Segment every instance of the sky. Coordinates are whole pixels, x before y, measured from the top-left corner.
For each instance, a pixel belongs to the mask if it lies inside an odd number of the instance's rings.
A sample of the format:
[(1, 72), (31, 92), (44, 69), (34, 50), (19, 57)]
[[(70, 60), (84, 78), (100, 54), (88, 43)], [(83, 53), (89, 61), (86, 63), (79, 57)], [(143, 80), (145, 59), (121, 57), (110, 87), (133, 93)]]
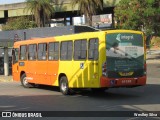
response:
[(24, 2), (26, 0), (0, 0), (0, 5), (4, 4), (8, 4), (15, 3)]

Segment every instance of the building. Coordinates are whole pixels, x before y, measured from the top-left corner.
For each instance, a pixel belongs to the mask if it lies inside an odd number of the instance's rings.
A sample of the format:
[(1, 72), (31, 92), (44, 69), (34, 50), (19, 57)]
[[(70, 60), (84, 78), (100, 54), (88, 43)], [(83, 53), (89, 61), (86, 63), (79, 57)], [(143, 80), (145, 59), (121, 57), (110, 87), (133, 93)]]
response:
[[(56, 26), (55, 24), (57, 23), (58, 26), (67, 25), (82, 24), (86, 24), (83, 22), (84, 16), (80, 16), (77, 12), (77, 7), (75, 6), (74, 10), (72, 9), (71, 0), (54, 0), (54, 5), (53, 5), (55, 9), (55, 15), (52, 16), (52, 26)], [(8, 19), (9, 18), (21, 16), (27, 16), (31, 15), (29, 11), (26, 10), (26, 3), (24, 2), (22, 3), (8, 4), (0, 5), (0, 24), (5, 24)], [(111, 14), (113, 18), (114, 14), (113, 10), (115, 6), (120, 0), (103, 0), (103, 10), (96, 14), (100, 16), (98, 17), (93, 17), (93, 19), (97, 19), (95, 21), (99, 23), (106, 23), (110, 21), (112, 21), (112, 22), (109, 23), (112, 24), (113, 21), (113, 19), (110, 19), (107, 14)], [(76, 22), (77, 20), (77, 18), (75, 19), (74, 17), (79, 17), (78, 23)], [(94, 26), (97, 23), (93, 23)], [(111, 20), (108, 20), (109, 19)], [(97, 21), (98, 20), (100, 21)]]

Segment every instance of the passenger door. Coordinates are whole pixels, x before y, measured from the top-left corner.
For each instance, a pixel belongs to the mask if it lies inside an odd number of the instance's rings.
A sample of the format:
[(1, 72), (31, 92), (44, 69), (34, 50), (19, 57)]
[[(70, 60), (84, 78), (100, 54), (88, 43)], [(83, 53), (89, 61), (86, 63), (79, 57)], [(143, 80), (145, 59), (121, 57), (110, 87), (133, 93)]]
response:
[(89, 78), (88, 78), (90, 81), (91, 87), (98, 87), (100, 82), (99, 79), (99, 72), (98, 68), (99, 64), (98, 60), (99, 58), (98, 59), (99, 53), (99, 42), (98, 38), (91, 38), (90, 40), (89, 38), (88, 47), (88, 70)]
[(48, 85), (49, 84), (50, 86), (50, 81), (48, 81), (48, 77), (49, 79), (47, 72), (48, 61), (47, 60), (47, 43), (39, 43), (38, 46), (38, 56), (37, 54), (38, 60), (36, 64), (36, 70), (34, 71), (38, 71), (36, 73), (36, 81), (40, 84), (44, 84)]
[(47, 68), (48, 72), (47, 71), (48, 74), (50, 83), (48, 84), (53, 85), (59, 85), (57, 84), (56, 83), (57, 78), (58, 80), (58, 75), (59, 61), (59, 42), (50, 42), (48, 46), (48, 68), (47, 66), (48, 70)]
[(13, 80), (18, 81), (20, 80), (19, 69), (19, 64), (18, 66), (19, 63), (18, 62), (19, 58), (18, 60), (19, 56), (19, 50), (20, 49), (16, 48), (12, 50), (12, 72)]

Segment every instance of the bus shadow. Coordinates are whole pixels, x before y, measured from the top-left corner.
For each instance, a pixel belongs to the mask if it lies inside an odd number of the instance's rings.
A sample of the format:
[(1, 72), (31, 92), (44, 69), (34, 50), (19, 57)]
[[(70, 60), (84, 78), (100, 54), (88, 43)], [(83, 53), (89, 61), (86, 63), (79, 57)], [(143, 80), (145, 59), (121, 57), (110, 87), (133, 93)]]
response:
[(136, 94), (121, 93), (119, 92), (115, 93), (117, 92), (112, 92), (115, 90), (108, 90), (104, 92), (99, 92), (101, 93), (96, 92), (96, 93), (91, 91), (87, 91), (83, 90), (84, 91), (80, 91), (76, 93), (76, 95), (80, 95), (84, 97), (86, 97), (86, 96), (90, 98), (98, 99), (105, 100), (113, 100), (117, 99), (118, 100), (123, 99), (121, 100), (126, 99), (133, 99), (141, 97), (140, 95)]
[[(158, 99), (156, 100), (159, 100), (159, 104), (160, 102), (159, 98), (157, 98), (157, 94), (158, 95), (160, 95), (160, 85), (156, 84), (147, 84), (146, 86), (142, 86), (131, 88), (111, 88), (107, 90), (104, 92), (93, 92), (89, 89), (76, 89), (74, 90), (74, 94), (65, 96), (68, 97), (73, 97), (71, 96), (78, 97), (87, 97), (97, 99), (105, 99), (109, 100), (118, 99), (138, 99), (144, 97), (144, 99), (147, 97), (156, 98)], [(41, 85), (36, 88), (37, 89), (47, 90), (49, 91), (58, 92), (60, 93), (59, 87), (57, 87)]]
[(59, 87), (56, 86), (52, 87), (54, 86), (42, 85), (37, 85), (34, 87), (32, 88), (35, 89), (33, 88), (38, 89), (47, 90), (55, 92), (60, 92), (60, 91)]
[[(137, 88), (111, 88), (109, 89), (108, 89), (103, 92), (94, 92), (90, 89), (74, 89), (74, 92), (72, 94), (68, 95), (63, 95), (61, 96), (70, 97), (80, 97), (78, 96), (84, 97), (88, 97), (98, 99), (122, 99), (133, 98), (140, 97), (140, 95), (138, 94), (133, 94), (131, 93), (137, 91), (137, 92), (139, 91), (135, 89)], [(39, 85), (30, 89), (37, 89), (44, 90), (48, 91), (57, 92), (60, 94), (63, 94), (60, 91), (59, 87), (54, 86), (53, 88), (53, 86), (43, 85)], [(130, 91), (131, 94), (130, 94), (126, 91)]]
[[(15, 84), (9, 88), (3, 87), (4, 85), (8, 85), (8, 83), (3, 85), (1, 89), (11, 90), (12, 87), (15, 90), (9, 91), (5, 94), (3, 92), (0, 96), (0, 110), (3, 111), (25, 110), (47, 110), (51, 111), (56, 110), (60, 110), (64, 111), (71, 110), (79, 110), (83, 111), (88, 110), (95, 110), (108, 111), (117, 110), (115, 111), (122, 110), (127, 110), (125, 111), (131, 110), (128, 108), (133, 108), (133, 110), (137, 110), (137, 109), (142, 111), (147, 109), (148, 110), (160, 110), (158, 107), (160, 106), (160, 101), (159, 97), (160, 93), (160, 84), (148, 84), (145, 86), (138, 87), (132, 88), (117, 88), (109, 89), (103, 93), (94, 93), (90, 90), (79, 90), (73, 95), (68, 95), (66, 96), (61, 94), (58, 87), (46, 86), (42, 85), (37, 88), (29, 89), (25, 89), (18, 85), (20, 84)], [(146, 109), (146, 106), (150, 106), (148, 107)], [(142, 107), (145, 106), (144, 108)]]
[(104, 92), (100, 93), (94, 93), (90, 91), (81, 91), (77, 94), (83, 95), (81, 96), (85, 96), (96, 99), (111, 100), (127, 100), (134, 99), (135, 101), (139, 100), (143, 98), (145, 100), (142, 102), (148, 101), (151, 103), (153, 103), (155, 100), (159, 105), (160, 101), (160, 100), (158, 96), (160, 95), (160, 85), (156, 84), (149, 84), (145, 86), (143, 86), (132, 88), (113, 88), (109, 89)]
[[(74, 89), (73, 92), (74, 90), (73, 94), (68, 95), (64, 95), (64, 96), (69, 97), (73, 97), (73, 96), (75, 97), (80, 96), (84, 97), (86, 96), (99, 99), (111, 99), (109, 98), (118, 99), (131, 98), (135, 97), (139, 97), (139, 94), (130, 94), (126, 91), (131, 91), (130, 93), (137, 91), (137, 92), (139, 91), (135, 89), (137, 88), (112, 88), (108, 89), (103, 92), (94, 92), (90, 89)], [(32, 88), (35, 89), (45, 90), (49, 91), (58, 92), (61, 94), (59, 87), (53, 86), (55, 87), (51, 86), (43, 85), (37, 85), (39, 86)], [(125, 91), (125, 93), (123, 92), (121, 91)]]

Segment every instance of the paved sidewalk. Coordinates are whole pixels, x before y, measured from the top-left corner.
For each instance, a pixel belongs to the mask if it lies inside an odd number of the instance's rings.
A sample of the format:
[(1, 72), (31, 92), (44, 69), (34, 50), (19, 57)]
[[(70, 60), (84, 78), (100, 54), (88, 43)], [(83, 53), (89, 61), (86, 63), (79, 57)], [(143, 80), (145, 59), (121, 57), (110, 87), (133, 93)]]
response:
[(147, 51), (146, 59), (147, 57), (147, 63), (160, 63), (160, 50), (155, 50), (151, 49), (153, 50)]
[(0, 75), (0, 82), (9, 82), (13, 81), (11, 74), (10, 76), (8, 76)]

